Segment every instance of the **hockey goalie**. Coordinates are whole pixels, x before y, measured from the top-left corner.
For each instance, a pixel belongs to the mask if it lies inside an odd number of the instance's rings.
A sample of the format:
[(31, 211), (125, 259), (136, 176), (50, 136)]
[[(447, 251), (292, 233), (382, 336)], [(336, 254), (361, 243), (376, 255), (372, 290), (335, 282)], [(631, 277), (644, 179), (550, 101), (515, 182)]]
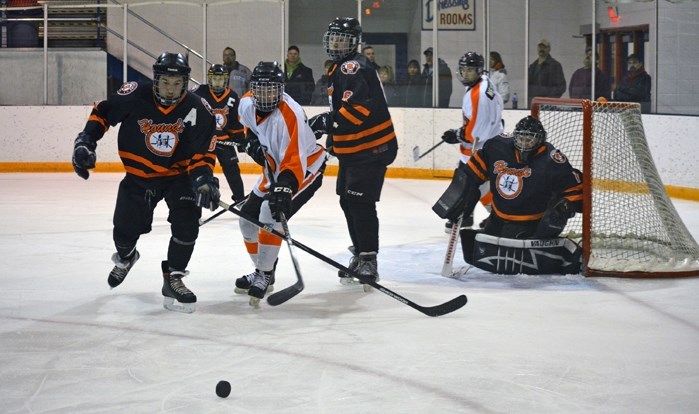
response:
[(468, 163), (456, 169), (451, 184), (432, 208), (440, 217), (457, 221), (460, 216), (471, 214), (480, 197), (479, 185), (488, 181), (493, 195), (492, 210), (482, 231), (465, 228), (460, 231), (464, 259), (467, 263), (490, 272), (504, 274), (576, 274), (581, 272), (581, 251), (579, 246), (570, 239), (558, 237), (570, 218), (582, 211), (582, 172), (572, 167), (562, 152), (546, 141), (546, 132), (538, 119), (529, 115), (518, 122), (512, 135), (493, 138), (471, 157)]

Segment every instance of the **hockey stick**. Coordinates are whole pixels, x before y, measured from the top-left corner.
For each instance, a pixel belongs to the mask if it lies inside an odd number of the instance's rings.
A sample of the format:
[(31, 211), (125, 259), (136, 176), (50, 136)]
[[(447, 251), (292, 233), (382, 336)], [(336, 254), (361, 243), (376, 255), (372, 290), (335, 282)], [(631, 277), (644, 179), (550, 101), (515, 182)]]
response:
[(289, 230), (287, 220), (282, 212), (281, 222), (284, 233), (284, 239), (287, 244), (294, 268), (296, 274), (297, 280), (294, 284), (280, 291), (274, 293), (267, 298), (267, 302), (272, 306), (277, 306), (289, 300), (301, 292), (305, 288), (301, 272), (295, 252), (292, 239)]
[(453, 260), (459, 236), (459, 232), (463, 218), (463, 215), (458, 218), (457, 222), (453, 222), (451, 231), (445, 256), (442, 267), (441, 274), (444, 277), (453, 277)]
[[(437, 305), (429, 307), (422, 306), (396, 293), (365, 276), (361, 275), (331, 259), (295, 240), (290, 238), (293, 245), (322, 261), (348, 274), (364, 283), (369, 285), (398, 301), (411, 307), (428, 316), (434, 317), (444, 315), (455, 311), (463, 307), (467, 302), (467, 297), (463, 294), (447, 302)], [(271, 227), (262, 223), (258, 220), (251, 217), (239, 210), (232, 207), (224, 202), (220, 201), (219, 205), (223, 208), (229, 211), (265, 230), (279, 237), (284, 238), (284, 235), (278, 232)]]
[(432, 147), (424, 153), (420, 155), (420, 150), (418, 145), (414, 146), (412, 152), (413, 150), (413, 157), (414, 161), (417, 161), (425, 156), (434, 150), (441, 145), (447, 141), (445, 141), (441, 140), (441, 141)]

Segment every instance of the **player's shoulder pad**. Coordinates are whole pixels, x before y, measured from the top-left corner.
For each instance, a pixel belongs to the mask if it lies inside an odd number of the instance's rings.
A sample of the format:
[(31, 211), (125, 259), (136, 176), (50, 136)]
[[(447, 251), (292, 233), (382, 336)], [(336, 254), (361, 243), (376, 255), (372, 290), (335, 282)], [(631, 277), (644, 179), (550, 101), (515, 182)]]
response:
[(354, 75), (358, 73), (362, 66), (361, 65), (357, 60), (348, 60), (350, 61), (343, 62), (340, 69), (343, 74), (348, 75)]

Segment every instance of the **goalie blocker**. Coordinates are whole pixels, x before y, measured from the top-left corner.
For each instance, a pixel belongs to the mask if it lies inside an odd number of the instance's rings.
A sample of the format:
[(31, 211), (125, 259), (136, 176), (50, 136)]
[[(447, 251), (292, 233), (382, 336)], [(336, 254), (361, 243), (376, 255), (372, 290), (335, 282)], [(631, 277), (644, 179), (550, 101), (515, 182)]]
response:
[(546, 274), (577, 274), (581, 272), (582, 264), (580, 247), (570, 239), (564, 238), (538, 239), (512, 239), (488, 235), (472, 229), (462, 229), (460, 233), (464, 258), (467, 263), (476, 267), (493, 273), (504, 274), (527, 274), (531, 275)]

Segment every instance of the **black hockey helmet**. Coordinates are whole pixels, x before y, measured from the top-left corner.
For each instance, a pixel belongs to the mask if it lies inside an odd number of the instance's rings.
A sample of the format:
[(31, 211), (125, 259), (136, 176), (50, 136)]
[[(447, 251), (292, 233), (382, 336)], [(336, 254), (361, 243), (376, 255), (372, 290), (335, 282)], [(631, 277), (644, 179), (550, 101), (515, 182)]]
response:
[(229, 72), (223, 65), (219, 64), (214, 64), (209, 67), (207, 74), (207, 77), (210, 89), (216, 94), (220, 94), (224, 92), (228, 83), (229, 79)]
[[(191, 70), (186, 57), (179, 53), (164, 52), (157, 59), (153, 66), (153, 91), (160, 104), (164, 106), (170, 106), (177, 103), (186, 91)], [(179, 94), (168, 97), (166, 93), (161, 93), (159, 84), (162, 76), (180, 76), (182, 79), (182, 86)]]
[(484, 58), (479, 54), (475, 52), (470, 51), (465, 53), (459, 60), (458, 65), (459, 69), (458, 76), (459, 80), (466, 86), (471, 86), (475, 84), (480, 79), (478, 78), (471, 81), (467, 80), (464, 75), (466, 68), (476, 68), (479, 77), (483, 73), (484, 69)]
[(264, 112), (270, 112), (274, 110), (281, 101), (284, 92), (285, 80), (285, 74), (279, 66), (277, 62), (259, 62), (252, 72), (250, 86), (253, 101), (257, 110)]
[(519, 151), (522, 161), (526, 162), (529, 154), (537, 150), (545, 142), (547, 134), (541, 122), (536, 118), (528, 115), (517, 123), (513, 132), (513, 139), (515, 148)]
[(362, 30), (360, 23), (357, 19), (350, 17), (337, 17), (328, 25), (328, 29), (323, 36), (323, 46), (328, 56), (332, 58), (334, 62), (339, 62), (356, 52), (361, 38)]

